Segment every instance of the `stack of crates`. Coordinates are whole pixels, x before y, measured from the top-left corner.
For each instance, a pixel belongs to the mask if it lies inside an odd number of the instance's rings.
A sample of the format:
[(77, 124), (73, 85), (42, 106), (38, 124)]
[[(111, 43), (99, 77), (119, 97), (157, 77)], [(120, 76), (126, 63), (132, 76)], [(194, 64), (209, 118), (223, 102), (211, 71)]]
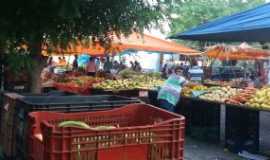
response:
[(5, 94), (3, 104), (1, 108), (1, 117), (0, 144), (2, 144), (3, 151), (6, 157), (10, 159), (27, 160), (27, 150), (28, 146), (27, 139), (29, 125), (28, 116), (29, 113), (35, 111), (43, 111), (66, 112), (81, 112), (90, 111), (105, 110), (120, 107), (127, 104), (134, 103), (141, 103), (141, 101), (137, 99), (118, 96), (103, 95), (93, 96), (37, 96), (39, 95), (31, 96), (24, 96), (17, 94)]
[[(183, 160), (185, 120), (183, 116), (176, 114), (145, 104), (130, 104), (126, 106), (116, 109), (105, 111), (73, 113), (36, 112), (30, 113), (31, 125), (31, 133), (29, 139), (30, 148), (29, 151), (29, 160), (128, 160)], [(79, 121), (87, 123), (90, 127), (105, 126), (115, 126), (115, 128), (95, 130), (97, 129), (85, 129), (70, 127), (64, 128), (58, 126), (60, 122), (67, 121)]]

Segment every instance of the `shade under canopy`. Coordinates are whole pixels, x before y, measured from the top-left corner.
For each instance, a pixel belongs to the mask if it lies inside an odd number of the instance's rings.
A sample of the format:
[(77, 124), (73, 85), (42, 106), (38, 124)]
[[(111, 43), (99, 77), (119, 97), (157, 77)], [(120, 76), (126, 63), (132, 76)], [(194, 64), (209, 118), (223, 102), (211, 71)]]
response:
[(179, 33), (168, 38), (177, 39), (199, 40), (202, 41), (246, 41), (261, 42), (265, 42), (270, 41), (270, 3), (242, 12), (221, 18), (208, 23), (203, 24), (195, 28), (189, 30), (182, 33)]

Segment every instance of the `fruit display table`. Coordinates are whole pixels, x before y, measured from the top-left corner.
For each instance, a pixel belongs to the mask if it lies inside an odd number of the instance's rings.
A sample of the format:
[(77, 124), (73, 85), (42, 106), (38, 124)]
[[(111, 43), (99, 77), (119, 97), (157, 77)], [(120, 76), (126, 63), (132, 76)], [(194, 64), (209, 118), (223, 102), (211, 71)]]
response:
[(220, 142), (220, 139), (222, 139), (221, 134), (221, 129), (220, 131), (221, 125), (221, 110), (220, 103), (195, 98), (187, 97), (182, 96), (178, 104), (176, 109), (178, 113), (184, 115), (186, 118), (187, 126), (186, 130), (186, 134), (189, 135), (194, 138), (201, 140), (209, 141), (214, 142)]
[(255, 153), (259, 152), (260, 126), (260, 111), (257, 109), (235, 105), (226, 104), (226, 123), (225, 136), (226, 134), (225, 143), (225, 147), (229, 149), (229, 150), (237, 153), (243, 150), (249, 151), (250, 152)]
[(86, 87), (75, 86), (63, 84), (64, 83), (55, 83), (54, 87), (59, 90), (64, 92), (76, 94), (85, 95), (89, 95), (90, 93), (90, 88)]
[(91, 91), (91, 95), (100, 95), (104, 94), (109, 95), (124, 96), (129, 97), (134, 97), (138, 98), (143, 101), (147, 103), (150, 103), (151, 100), (149, 100), (149, 95), (153, 93), (154, 91), (155, 90), (139, 89), (129, 89), (123, 90), (125, 89), (119, 90), (110, 90), (96, 89), (92, 88)]
[(186, 118), (186, 134), (196, 139), (201, 140), (213, 142), (217, 142), (222, 144), (231, 151), (237, 153), (240, 151), (244, 150), (248, 151), (252, 153), (258, 153), (260, 150), (260, 115), (261, 111), (266, 111), (270, 112), (270, 110), (265, 108), (257, 108), (241, 105), (235, 105), (218, 102), (210, 101), (197, 98), (187, 97), (182, 96), (180, 101), (177, 107), (177, 113), (184, 115)]

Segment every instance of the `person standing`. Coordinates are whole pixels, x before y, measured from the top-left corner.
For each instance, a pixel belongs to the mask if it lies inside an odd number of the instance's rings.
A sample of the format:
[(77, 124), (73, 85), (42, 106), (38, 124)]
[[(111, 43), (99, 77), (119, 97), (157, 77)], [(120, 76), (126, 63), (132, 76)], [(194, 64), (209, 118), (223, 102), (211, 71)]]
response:
[(112, 71), (113, 73), (117, 73), (119, 70), (119, 63), (116, 61), (113, 62)]
[(111, 70), (113, 65), (112, 64), (111, 60), (110, 62), (110, 57), (107, 57), (105, 62), (104, 65), (104, 72), (106, 73), (110, 73)]
[(100, 63), (101, 65), (100, 58), (96, 58), (95, 60), (97, 71), (100, 67)]
[(78, 56), (76, 55), (75, 54), (74, 59), (72, 64), (72, 68), (74, 71), (78, 70)]
[(88, 75), (91, 76), (95, 76), (96, 74), (97, 68), (96, 67), (95, 58), (94, 57), (90, 57), (90, 59), (88, 63), (87, 62), (86, 70)]
[(199, 65), (198, 67), (197, 61), (194, 60), (192, 63), (192, 67), (190, 68), (189, 68), (188, 72), (188, 76), (191, 81), (198, 82), (202, 82), (203, 78), (204, 71), (203, 70)]
[(174, 70), (174, 71), (165, 82), (165, 83), (161, 88), (158, 93), (158, 97), (157, 98), (159, 102), (159, 106), (162, 108), (172, 112), (175, 112), (175, 108), (180, 98), (180, 95), (182, 90), (182, 86), (187, 82), (183, 75), (183, 71), (180, 67), (176, 67)]
[(130, 68), (133, 70), (135, 70), (135, 65), (133, 61), (130, 61)]
[(100, 63), (98, 67), (98, 71), (104, 71), (104, 67), (105, 59), (104, 58), (100, 58)]
[(142, 68), (139, 62), (137, 61), (135, 61), (134, 64), (134, 71), (139, 72), (143, 69)]
[(121, 71), (127, 68), (123, 61), (120, 61), (119, 67), (119, 71)]
[(65, 56), (63, 56), (62, 59), (63, 66), (66, 66), (67, 64), (67, 62)]

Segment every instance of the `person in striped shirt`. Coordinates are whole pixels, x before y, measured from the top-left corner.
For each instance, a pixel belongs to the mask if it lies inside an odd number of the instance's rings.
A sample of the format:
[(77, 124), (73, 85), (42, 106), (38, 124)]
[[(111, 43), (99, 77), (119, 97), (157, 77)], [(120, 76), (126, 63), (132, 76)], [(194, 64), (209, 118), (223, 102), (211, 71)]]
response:
[(188, 73), (189, 80), (195, 82), (202, 82), (204, 73), (203, 69), (196, 63), (198, 62), (194, 60), (192, 63), (192, 66), (193, 67), (189, 68)]
[(184, 76), (183, 75), (183, 71), (180, 67), (176, 67), (174, 70), (174, 73), (171, 74), (165, 82), (163, 86), (161, 88), (158, 93), (158, 98), (157, 98), (159, 102), (159, 106), (164, 109), (169, 111), (174, 112), (175, 111), (175, 107), (177, 104), (180, 98), (180, 95), (182, 90), (182, 86), (187, 82)]

